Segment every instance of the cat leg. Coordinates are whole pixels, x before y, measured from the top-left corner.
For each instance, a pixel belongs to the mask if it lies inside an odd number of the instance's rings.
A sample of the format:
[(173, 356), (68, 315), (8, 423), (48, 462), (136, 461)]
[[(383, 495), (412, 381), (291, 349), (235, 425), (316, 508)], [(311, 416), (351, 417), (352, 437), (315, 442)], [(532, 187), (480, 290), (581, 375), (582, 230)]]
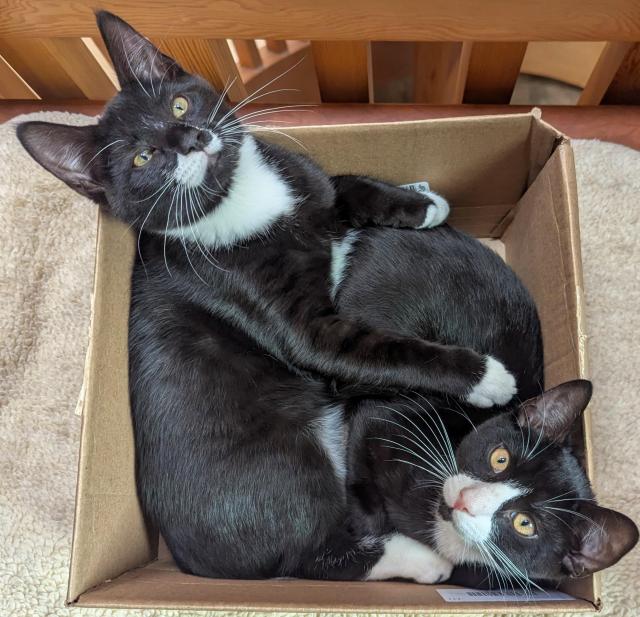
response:
[(354, 538), (346, 529), (339, 529), (318, 549), (307, 556), (295, 576), (307, 578), (330, 580), (384, 580), (401, 578), (425, 584), (437, 583), (449, 579), (453, 565), (429, 547), (406, 536), (397, 533), (382, 537), (366, 535)]
[(449, 214), (449, 204), (443, 197), (434, 192), (423, 194), (363, 176), (334, 176), (332, 180), (336, 189), (336, 206), (342, 219), (354, 227), (362, 227), (371, 225), (404, 228), (421, 229), (434, 227), (443, 223)]

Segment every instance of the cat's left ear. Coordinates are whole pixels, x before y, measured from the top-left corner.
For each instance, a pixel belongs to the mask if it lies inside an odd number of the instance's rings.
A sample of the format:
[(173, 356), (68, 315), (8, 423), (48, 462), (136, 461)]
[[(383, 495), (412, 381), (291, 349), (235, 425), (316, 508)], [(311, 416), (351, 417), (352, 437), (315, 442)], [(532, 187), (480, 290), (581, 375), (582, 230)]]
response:
[(584, 380), (573, 380), (559, 385), (541, 394), (522, 403), (517, 413), (517, 421), (521, 427), (533, 429), (545, 438), (557, 443), (564, 441), (568, 435), (576, 419), (581, 416), (592, 396), (592, 385), (590, 381)]
[(97, 23), (113, 63), (120, 85), (136, 83), (150, 96), (160, 86), (163, 81), (174, 79), (185, 73), (176, 61), (162, 53), (148, 40), (123, 20), (113, 14), (106, 11), (98, 11), (96, 15)]
[(613, 565), (634, 547), (638, 540), (639, 534), (638, 529), (634, 522), (623, 514), (591, 503), (583, 503), (577, 513), (580, 517), (578, 522), (574, 521), (575, 527), (574, 547), (562, 560), (563, 568), (568, 575), (574, 578), (588, 575)]
[(106, 204), (106, 198), (95, 156), (97, 149), (94, 132), (96, 126), (72, 126), (36, 121), (20, 123), (17, 128), (17, 135), (22, 145), (37, 162), (76, 191), (100, 204)]

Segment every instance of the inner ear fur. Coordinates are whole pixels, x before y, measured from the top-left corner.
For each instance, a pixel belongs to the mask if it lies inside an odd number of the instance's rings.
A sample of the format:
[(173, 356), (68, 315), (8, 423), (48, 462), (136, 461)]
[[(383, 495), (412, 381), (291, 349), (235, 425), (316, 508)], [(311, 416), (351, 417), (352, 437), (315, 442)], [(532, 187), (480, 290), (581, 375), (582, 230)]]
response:
[(631, 519), (622, 513), (595, 504), (583, 503), (576, 514), (574, 545), (571, 551), (562, 560), (563, 568), (568, 575), (575, 578), (585, 576), (604, 569), (616, 563), (636, 545), (639, 536), (637, 527)]
[(126, 22), (117, 16), (106, 11), (97, 11), (96, 16), (97, 23), (113, 64), (121, 86), (128, 84), (136, 84), (149, 96), (157, 94), (162, 84), (166, 80), (174, 79), (186, 73), (175, 60), (164, 54), (151, 42)]
[(81, 194), (101, 204), (106, 204), (105, 192), (102, 184), (96, 155), (98, 148), (95, 137), (95, 125), (73, 126), (37, 121), (20, 123), (17, 129), (17, 136), (23, 146), (36, 161), (51, 173)]

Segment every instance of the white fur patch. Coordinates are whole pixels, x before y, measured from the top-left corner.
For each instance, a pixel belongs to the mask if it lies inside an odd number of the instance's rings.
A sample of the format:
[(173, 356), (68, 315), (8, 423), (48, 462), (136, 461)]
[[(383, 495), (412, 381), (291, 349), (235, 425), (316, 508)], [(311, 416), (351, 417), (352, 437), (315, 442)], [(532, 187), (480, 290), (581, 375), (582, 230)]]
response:
[(349, 230), (340, 241), (336, 241), (332, 243), (331, 256), (331, 282), (330, 291), (331, 297), (334, 301), (340, 286), (345, 278), (348, 267), (350, 254), (359, 235), (358, 230)]
[(451, 209), (445, 198), (434, 192), (430, 191), (424, 195), (433, 202), (427, 208), (425, 218), (422, 224), (417, 229), (422, 229), (435, 227), (443, 223), (447, 218)]
[(343, 416), (343, 407), (338, 405), (326, 407), (323, 411), (323, 416), (314, 422), (314, 432), (318, 439), (321, 446), (331, 461), (337, 476), (342, 483), (346, 478), (346, 429)]
[(191, 240), (197, 239), (201, 244), (214, 249), (231, 245), (268, 231), (272, 224), (282, 217), (292, 213), (296, 205), (296, 201), (287, 183), (262, 157), (253, 138), (246, 135), (240, 148), (240, 156), (228, 194), (211, 213), (201, 218), (191, 226), (171, 228), (167, 232), (169, 236)]
[(490, 538), (494, 514), (501, 509), (504, 504), (526, 493), (526, 489), (509, 482), (487, 482), (481, 481), (464, 474), (456, 474), (445, 481), (443, 488), (443, 495), (446, 503), (451, 509), (464, 489), (464, 499), (468, 512), (453, 510), (452, 517), (455, 528), (463, 538), (468, 541), (480, 544)]
[(394, 534), (385, 542), (383, 555), (368, 574), (366, 580), (384, 580), (394, 578), (403, 578), (426, 584), (436, 583), (448, 579), (452, 570), (452, 564), (428, 546), (401, 534)]
[(214, 133), (213, 131), (209, 130), (209, 135), (210, 133), (211, 138), (210, 142), (204, 147), (204, 152), (209, 155), (217, 153), (222, 149), (223, 143), (219, 136)]
[(189, 188), (195, 188), (201, 185), (205, 177), (208, 165), (209, 159), (208, 155), (203, 151), (195, 151), (185, 155), (177, 154), (177, 160), (176, 167), (174, 171), (174, 179), (176, 183), (183, 185)]
[(502, 363), (491, 356), (487, 355), (486, 359), (485, 372), (480, 382), (475, 385), (470, 393), (466, 398), (467, 402), (477, 407), (486, 408), (496, 405), (503, 405), (509, 402), (517, 392), (516, 381), (512, 374), (506, 369)]
[(485, 563), (484, 556), (474, 546), (470, 541), (463, 538), (453, 525), (452, 521), (445, 521), (440, 515), (436, 515), (434, 530), (434, 538), (438, 552), (454, 564), (459, 565), (465, 563)]

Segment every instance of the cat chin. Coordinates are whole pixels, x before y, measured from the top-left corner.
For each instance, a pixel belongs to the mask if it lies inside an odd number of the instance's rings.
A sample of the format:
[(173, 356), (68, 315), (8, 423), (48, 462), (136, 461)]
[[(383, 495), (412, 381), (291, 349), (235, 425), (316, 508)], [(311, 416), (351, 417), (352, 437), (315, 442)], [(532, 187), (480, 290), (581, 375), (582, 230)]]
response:
[(203, 184), (208, 173), (214, 172), (220, 157), (220, 153), (223, 146), (222, 140), (213, 131), (209, 130), (210, 140), (208, 144), (201, 150), (191, 152), (187, 154), (177, 154), (176, 165), (173, 176), (176, 183), (188, 189), (197, 189)]
[(215, 171), (219, 158), (219, 152), (209, 154), (205, 151), (196, 151), (186, 155), (178, 154), (176, 165), (174, 172), (174, 179), (177, 184), (188, 189), (197, 189), (203, 184), (208, 173)]
[(492, 516), (483, 516), (473, 517), (462, 512), (454, 511), (452, 514), (452, 519), (451, 524), (455, 530), (464, 542), (472, 544), (482, 543), (490, 538), (492, 526)]
[(438, 515), (435, 522), (435, 531), (434, 536), (436, 543), (436, 550), (447, 559), (454, 564), (459, 565), (470, 563), (485, 563), (485, 559), (480, 551), (475, 547), (475, 543), (466, 538), (457, 528), (453, 522), (445, 520)]

